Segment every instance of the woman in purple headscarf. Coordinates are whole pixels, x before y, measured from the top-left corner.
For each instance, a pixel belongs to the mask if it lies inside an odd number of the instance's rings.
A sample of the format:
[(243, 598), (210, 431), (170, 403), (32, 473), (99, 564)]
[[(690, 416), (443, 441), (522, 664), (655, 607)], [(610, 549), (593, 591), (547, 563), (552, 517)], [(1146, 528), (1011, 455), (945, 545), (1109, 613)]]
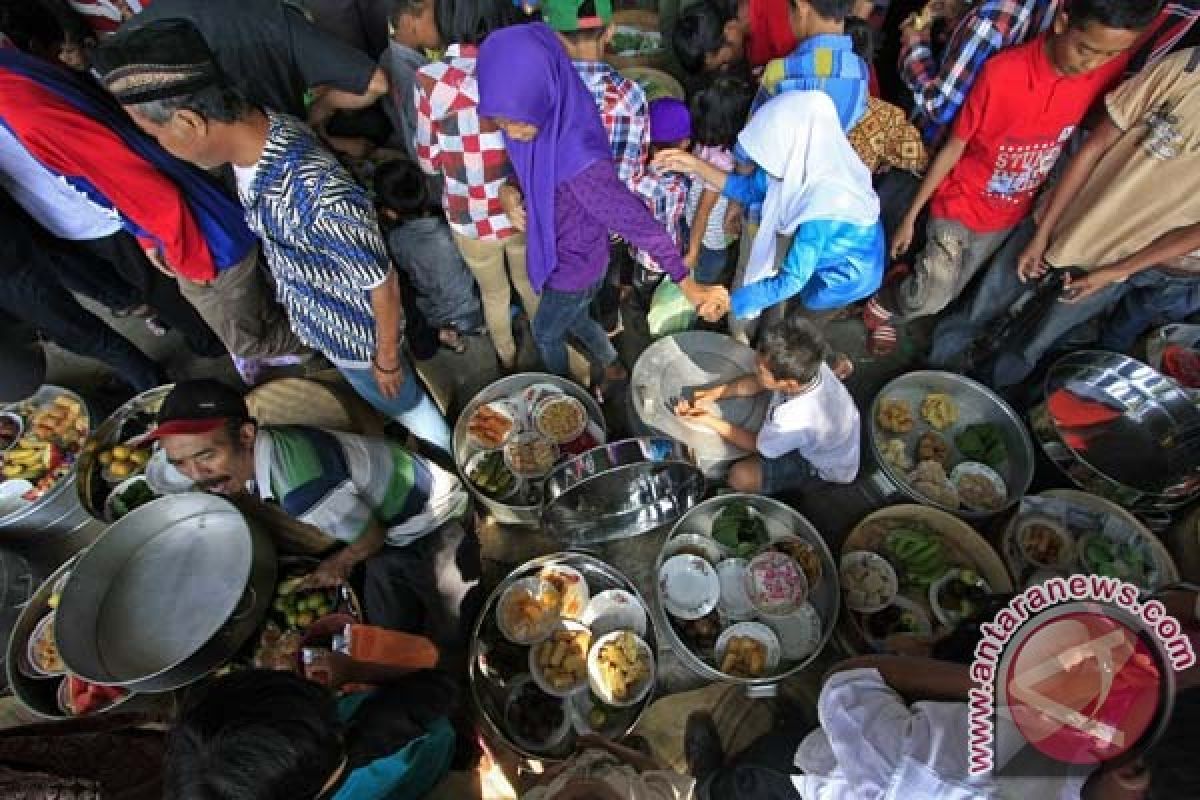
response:
[(580, 79), (554, 32), (542, 23), (506, 28), (492, 33), (481, 46), (477, 66), (481, 115), (492, 119), (503, 131), (520, 194), (510, 193), (510, 218), (527, 232), (529, 280), (542, 299), (533, 322), (534, 337), (546, 368), (560, 375), (567, 375), (566, 336), (575, 336), (592, 360), (605, 369), (604, 387), (627, 376), (605, 331), (589, 315), (589, 304), (603, 281), (608, 262), (609, 234), (614, 233), (651, 255), (680, 287), (692, 303), (702, 306), (706, 315), (724, 313), (722, 294), (695, 283), (669, 234), (644, 205), (617, 178), (606, 134), (591, 95)]

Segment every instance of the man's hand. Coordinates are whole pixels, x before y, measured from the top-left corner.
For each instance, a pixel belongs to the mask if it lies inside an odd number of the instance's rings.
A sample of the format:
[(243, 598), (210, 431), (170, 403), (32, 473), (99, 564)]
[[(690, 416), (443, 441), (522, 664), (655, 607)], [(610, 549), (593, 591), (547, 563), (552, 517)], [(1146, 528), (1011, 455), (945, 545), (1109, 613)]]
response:
[(910, 212), (906, 214), (900, 222), (893, 235), (890, 256), (894, 260), (898, 259), (908, 252), (912, 244), (914, 238), (916, 222), (916, 215)]
[(723, 390), (725, 386), (710, 387), (712, 388), (694, 390), (692, 394), (692, 400), (690, 405), (693, 407), (711, 407), (720, 399), (724, 396)]
[(314, 572), (305, 578), (299, 586), (298, 591), (336, 588), (347, 583), (355, 563), (344, 556), (344, 550), (325, 559), (319, 564)]
[(1110, 267), (1097, 270), (1078, 277), (1067, 274), (1064, 279), (1062, 303), (1078, 303), (1110, 285), (1123, 280), (1123, 275)]
[(398, 394), (405, 378), (403, 363), (398, 354), (394, 353), (387, 355), (377, 352), (372, 364), (374, 377), (382, 395), (389, 400), (395, 398)]
[(506, 184), (499, 190), (499, 199), (502, 207), (515, 228), (520, 232), (526, 232), (527, 224), (527, 217), (522, 194), (519, 190), (512, 186)]
[(1033, 239), (1025, 246), (1018, 258), (1017, 266), (1018, 276), (1022, 283), (1026, 283), (1032, 280), (1040, 279), (1047, 272), (1049, 267), (1044, 260), (1044, 254), (1048, 246), (1048, 241), (1040, 235), (1035, 235)]

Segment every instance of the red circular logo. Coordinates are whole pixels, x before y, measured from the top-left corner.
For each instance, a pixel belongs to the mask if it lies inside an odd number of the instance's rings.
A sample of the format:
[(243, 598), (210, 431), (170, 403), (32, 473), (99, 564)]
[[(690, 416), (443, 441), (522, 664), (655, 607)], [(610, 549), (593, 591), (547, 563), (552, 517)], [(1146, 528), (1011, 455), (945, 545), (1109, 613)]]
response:
[(1004, 679), (1009, 711), (1020, 734), (1040, 752), (1059, 761), (1072, 764), (1094, 764), (1121, 756), (1134, 748), (1154, 723), (1161, 705), (1162, 666), (1144, 637), (1118, 619), (1095, 612), (1077, 611), (1054, 617), (1035, 626), (1013, 651)]

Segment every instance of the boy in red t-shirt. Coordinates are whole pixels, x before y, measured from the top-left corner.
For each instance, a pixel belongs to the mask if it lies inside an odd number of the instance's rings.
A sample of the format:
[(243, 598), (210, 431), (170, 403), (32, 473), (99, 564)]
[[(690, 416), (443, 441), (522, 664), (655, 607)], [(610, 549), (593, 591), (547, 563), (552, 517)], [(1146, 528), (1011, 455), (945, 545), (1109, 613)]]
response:
[(1004, 51), (988, 61), (968, 95), (949, 138), (929, 168), (917, 194), (894, 235), (891, 249), (894, 259), (909, 249), (919, 212), (932, 199), (925, 246), (915, 260), (912, 274), (881, 289), (867, 306), (863, 317), (870, 334), (870, 350), (878, 355), (892, 351), (898, 338), (893, 320), (907, 320), (938, 313), (954, 299), (1030, 211), (1037, 191), (1050, 173), (1065, 146), (1093, 102), (1118, 80), (1141, 31), (1156, 17), (1162, 1), (1137, 3), (1126, 0), (1073, 0), (1069, 11), (1059, 12), (1050, 31), (1027, 44)]

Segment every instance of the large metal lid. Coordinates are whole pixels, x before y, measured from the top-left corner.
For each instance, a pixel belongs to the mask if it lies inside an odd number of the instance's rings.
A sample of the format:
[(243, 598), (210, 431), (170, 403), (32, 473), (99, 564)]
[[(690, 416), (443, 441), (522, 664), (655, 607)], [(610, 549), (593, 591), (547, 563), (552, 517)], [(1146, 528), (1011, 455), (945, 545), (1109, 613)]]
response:
[(544, 530), (569, 547), (582, 547), (634, 536), (673, 524), (704, 496), (705, 478), (696, 465), (694, 455), (686, 446), (667, 438), (639, 438), (619, 441), (595, 448), (567, 461), (555, 469), (545, 480), (542, 519)]
[[(645, 350), (635, 365), (631, 377), (633, 405), (641, 421), (650, 428), (688, 445), (700, 462), (729, 462), (749, 454), (708, 429), (682, 420), (676, 416), (671, 405), (676, 398), (687, 398), (696, 390), (726, 383), (756, 371), (755, 351), (724, 335), (702, 331), (690, 331), (659, 340)], [(757, 432), (764, 420), (770, 400), (768, 392), (752, 397), (724, 399), (715, 404), (717, 413), (733, 425)]]
[(1152, 495), (1165, 496), (1186, 496), (1195, 492), (1200, 483), (1200, 411), (1194, 398), (1174, 381), (1146, 365), (1124, 355), (1097, 351), (1080, 351), (1063, 356), (1050, 369), (1044, 386), (1049, 418), (1061, 440), (1075, 456), (1115, 482)]

